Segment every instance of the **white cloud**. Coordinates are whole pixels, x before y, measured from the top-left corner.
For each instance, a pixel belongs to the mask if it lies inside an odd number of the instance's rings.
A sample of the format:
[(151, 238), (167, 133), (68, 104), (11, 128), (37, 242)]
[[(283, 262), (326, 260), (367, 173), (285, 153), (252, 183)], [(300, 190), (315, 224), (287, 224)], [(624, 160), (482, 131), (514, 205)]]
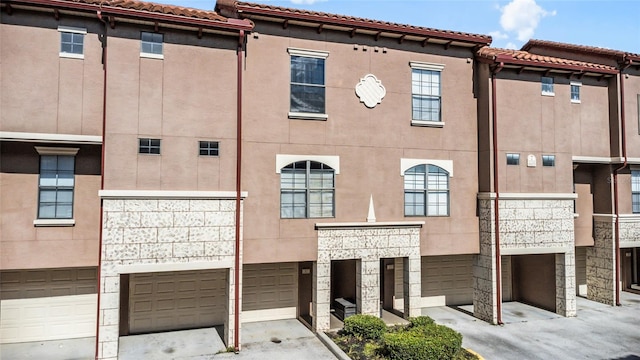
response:
[(519, 46), (518, 46), (512, 42), (508, 42), (505, 46), (506, 49), (513, 49), (515, 50), (519, 49)]
[(328, 1), (326, 0), (290, 0), (292, 3), (297, 4), (313, 4), (319, 2)]
[(508, 39), (509, 36), (505, 33), (498, 31), (492, 31), (488, 33), (494, 40), (497, 39)]
[(515, 32), (519, 41), (528, 41), (533, 35), (540, 21), (543, 17), (556, 15), (556, 11), (547, 11), (537, 4), (535, 0), (513, 0), (499, 10), (502, 12), (500, 23), (503, 29), (508, 32)]

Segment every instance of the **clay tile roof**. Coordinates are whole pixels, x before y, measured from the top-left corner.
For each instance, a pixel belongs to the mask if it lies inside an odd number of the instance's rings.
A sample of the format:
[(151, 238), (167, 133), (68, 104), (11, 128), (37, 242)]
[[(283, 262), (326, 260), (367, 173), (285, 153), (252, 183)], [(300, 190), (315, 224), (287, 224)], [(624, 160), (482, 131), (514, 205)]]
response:
[(615, 57), (620, 57), (624, 55), (624, 52), (612, 49), (598, 47), (564, 43), (552, 41), (532, 39), (522, 46), (521, 50), (526, 51), (530, 50), (533, 47), (537, 47), (550, 48), (571, 51), (576, 52), (585, 53)]
[(403, 33), (408, 34), (455, 41), (484, 45), (490, 44), (492, 40), (491, 36), (454, 31), (436, 29), (369, 19), (343, 15), (269, 5), (238, 1), (235, 4), (237, 10), (243, 13), (249, 13), (269, 15), (286, 19), (291, 19), (313, 21), (320, 23), (341, 26), (357, 28), (365, 28), (369, 30), (377, 30), (387, 32)]
[(482, 47), (477, 53), (478, 57), (498, 62), (503, 62), (506, 64), (518, 65), (556, 69), (577, 70), (599, 73), (603, 73), (612, 74), (617, 72), (616, 68), (611, 66), (587, 62), (534, 54), (521, 50), (516, 50), (487, 47)]
[(101, 6), (106, 7), (112, 7), (156, 13), (192, 18), (217, 21), (226, 22), (227, 18), (222, 16), (211, 10), (204, 10), (164, 4), (160, 4), (151, 2), (132, 0), (63, 0), (64, 2), (77, 3), (81, 3)]

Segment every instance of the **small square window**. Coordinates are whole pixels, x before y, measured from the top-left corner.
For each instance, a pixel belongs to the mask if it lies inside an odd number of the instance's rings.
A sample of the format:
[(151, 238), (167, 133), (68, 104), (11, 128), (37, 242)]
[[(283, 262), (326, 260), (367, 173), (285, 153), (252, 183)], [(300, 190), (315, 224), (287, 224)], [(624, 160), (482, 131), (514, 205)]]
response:
[(146, 32), (141, 32), (141, 55), (152, 55), (152, 57), (157, 57), (162, 58), (163, 52), (163, 34)]
[(60, 47), (60, 56), (63, 57), (77, 58), (81, 59), (84, 58), (84, 37), (86, 33), (86, 30), (81, 28), (66, 27), (61, 26), (57, 28), (60, 33), (61, 38)]
[(542, 160), (543, 166), (547, 166), (551, 167), (555, 166), (555, 155), (542, 155)]
[(139, 153), (142, 154), (160, 154), (160, 139), (140, 138), (139, 141)]
[(577, 82), (571, 82), (570, 86), (571, 96), (571, 102), (574, 103), (579, 103), (581, 102), (580, 93), (581, 83)]
[(520, 155), (519, 153), (507, 153), (507, 165), (519, 165)]
[(554, 79), (551, 77), (543, 77), (541, 78), (542, 88), (542, 94), (544, 95), (548, 95), (552, 96), (555, 95), (554, 92)]
[(199, 155), (204, 156), (219, 156), (219, 142), (215, 141), (200, 141), (199, 144)]

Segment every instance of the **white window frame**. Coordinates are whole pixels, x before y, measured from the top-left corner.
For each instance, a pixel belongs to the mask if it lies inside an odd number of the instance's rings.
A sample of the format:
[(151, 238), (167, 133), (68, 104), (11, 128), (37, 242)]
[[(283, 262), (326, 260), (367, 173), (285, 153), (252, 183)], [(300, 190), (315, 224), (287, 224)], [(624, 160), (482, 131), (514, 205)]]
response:
[[(571, 81), (570, 84), (570, 93), (571, 103), (575, 103), (577, 104), (581, 103), (581, 90), (582, 84), (581, 82)], [(578, 91), (578, 99), (573, 99), (573, 88), (576, 87), (577, 87)]]
[[(541, 79), (541, 94), (544, 96), (555, 96), (555, 82), (553, 77), (542, 76)], [(547, 83), (545, 83), (545, 79), (550, 79), (551, 81), (550, 83), (552, 91), (547, 91), (544, 89), (545, 85), (550, 85)]]
[[(60, 34), (60, 46), (59, 57), (63, 58), (84, 59), (85, 47), (85, 43), (84, 38), (87, 33), (87, 29), (83, 28), (64, 26), (58, 26), (57, 30)], [(66, 33), (79, 34), (83, 35), (83, 51), (81, 54), (73, 53), (62, 52), (62, 33)]]
[[(329, 165), (321, 162), (307, 159), (287, 164), (280, 169), (280, 219), (301, 219), (324, 218), (335, 218), (336, 206), (336, 170)], [(304, 173), (305, 171), (305, 184), (304, 188), (298, 187), (282, 188), (282, 179), (285, 168), (296, 163), (305, 163)], [(304, 194), (305, 199), (304, 203), (305, 207), (305, 211), (304, 216), (295, 216), (295, 205), (292, 209), (291, 216), (283, 216), (283, 194), (290, 194), (291, 196)], [(321, 193), (320, 198), (324, 198), (324, 193), (331, 193), (332, 197), (330, 205), (331, 207), (331, 215), (312, 216), (311, 212), (312, 206), (311, 200), (313, 193)], [(313, 172), (328, 172), (331, 171), (332, 177), (332, 187), (327, 187), (323, 186), (319, 187), (312, 187), (311, 176)], [(331, 169), (311, 169), (311, 163), (316, 163)], [(292, 204), (295, 204), (295, 198)], [(297, 170), (301, 170), (299, 167)]]
[(327, 120), (328, 116), (327, 112), (326, 91), (327, 87), (326, 82), (326, 74), (327, 64), (326, 60), (329, 55), (329, 51), (314, 50), (298, 48), (288, 47), (287, 51), (289, 55), (289, 73), (291, 68), (291, 57), (294, 56), (321, 59), (325, 60), (324, 67), (324, 73), (325, 77), (323, 82), (325, 91), (325, 105), (324, 103), (325, 113), (292, 112), (290, 103), (291, 99), (291, 77), (289, 80), (290, 87), (289, 102), (289, 107), (288, 118), (291, 119), (323, 120)]
[[(544, 167), (555, 167), (556, 161), (556, 156), (554, 155), (548, 154), (544, 154), (541, 156), (543, 168)], [(551, 163), (547, 163), (550, 159)]]
[[(509, 166), (519, 166), (520, 164), (520, 153), (506, 153), (505, 158), (506, 156), (506, 165)], [(513, 164), (509, 164), (510, 158), (515, 159), (517, 163)]]
[[(34, 226), (40, 227), (45, 226), (57, 227), (60, 226), (75, 226), (75, 213), (72, 209), (72, 218), (39, 218), (40, 199), (40, 195), (38, 194), (38, 208), (36, 215), (36, 218), (33, 222)], [(72, 156), (75, 158), (80, 148), (60, 147), (53, 147), (35, 146), (35, 150), (38, 152), (39, 156)], [(72, 207), (75, 207), (75, 192), (76, 188), (75, 179), (75, 174), (76, 170), (74, 164), (74, 181), (73, 190), (74, 196), (72, 199)], [(39, 179), (38, 190), (39, 194), (40, 192), (41, 185)], [(39, 175), (41, 171), (39, 167)]]
[[(425, 120), (413, 119), (413, 98), (411, 101), (411, 125), (415, 126), (430, 127), (435, 127), (439, 128), (444, 127), (445, 124), (443, 114), (443, 107), (442, 80), (443, 78), (442, 73), (445, 67), (444, 64), (414, 61), (410, 61), (409, 63), (411, 70), (410, 76), (413, 76), (413, 70), (425, 70), (439, 72), (440, 74), (440, 96), (440, 106), (439, 121), (431, 121)], [(412, 98), (413, 96), (413, 90), (411, 90)]]
[[(634, 203), (634, 195), (636, 195), (640, 196), (640, 192), (637, 188), (634, 183), (640, 183), (640, 168), (635, 167), (631, 167), (631, 197), (632, 213), (636, 214), (640, 214), (640, 202), (636, 203)], [(634, 187), (636, 187), (635, 191)]]
[[(160, 59), (160, 60), (164, 59), (164, 35), (165, 34), (148, 31), (141, 31), (140, 34), (140, 58)], [(157, 34), (162, 35), (162, 42), (160, 43), (162, 47), (162, 52), (161, 54), (145, 52), (142, 49), (143, 42), (142, 37), (142, 33)]]

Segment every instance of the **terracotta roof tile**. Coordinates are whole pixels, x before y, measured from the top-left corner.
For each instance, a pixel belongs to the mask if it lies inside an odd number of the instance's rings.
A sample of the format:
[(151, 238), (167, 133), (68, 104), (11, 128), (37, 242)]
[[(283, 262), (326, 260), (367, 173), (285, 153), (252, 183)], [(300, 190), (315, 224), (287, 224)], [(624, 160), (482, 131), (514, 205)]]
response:
[(577, 69), (580, 68), (586, 71), (601, 73), (614, 73), (618, 70), (614, 67), (606, 65), (587, 62), (534, 54), (521, 50), (504, 49), (488, 47), (484, 47), (477, 51), (478, 57), (496, 61), (500, 61), (509, 64), (514, 64), (535, 66), (549, 68), (558, 68), (562, 69), (573, 68)]
[(226, 22), (227, 18), (218, 14), (212, 10), (204, 10), (185, 7), (180, 6), (133, 0), (62, 0), (63, 2), (76, 3), (80, 3), (103, 6), (150, 12), (164, 14), (200, 19), (211, 20)]
[(444, 30), (409, 25), (336, 14), (299, 9), (282, 7), (277, 6), (239, 1), (235, 3), (236, 8), (245, 13), (267, 13), (276, 16), (287, 17), (296, 19), (316, 21), (322, 23), (329, 23), (337, 25), (375, 29), (383, 31), (412, 34), (417, 35), (486, 45), (490, 44), (492, 40), (491, 36), (479, 34), (475, 34), (456, 31)]
[(625, 53), (617, 50), (599, 47), (581, 45), (557, 42), (553, 41), (532, 39), (522, 46), (521, 50), (525, 51), (529, 51), (532, 47), (538, 47), (551, 48), (576, 52), (578, 52), (616, 57), (622, 57)]

